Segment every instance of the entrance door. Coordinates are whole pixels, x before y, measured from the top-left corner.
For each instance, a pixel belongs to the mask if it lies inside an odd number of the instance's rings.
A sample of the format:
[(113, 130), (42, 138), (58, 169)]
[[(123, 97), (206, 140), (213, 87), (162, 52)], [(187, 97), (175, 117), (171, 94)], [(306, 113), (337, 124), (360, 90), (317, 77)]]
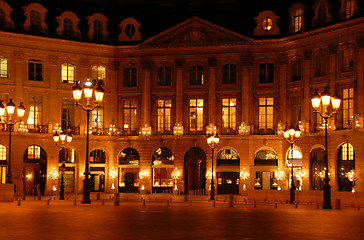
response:
[(197, 147), (193, 147), (188, 150), (185, 155), (184, 168), (184, 172), (185, 192), (186, 194), (190, 192), (191, 191), (197, 190), (201, 190), (205, 189), (206, 183), (206, 157), (205, 153), (202, 149)]
[(262, 175), (262, 179), (263, 177), (262, 181), (263, 185), (262, 183), (262, 189), (270, 190), (271, 188), (271, 173), (269, 172), (263, 172)]
[(123, 192), (130, 193), (138, 192), (138, 189), (139, 188), (135, 187), (135, 181), (136, 177), (135, 175), (137, 174), (129, 172), (131, 173), (125, 173), (124, 176), (125, 189), (124, 187)]
[(239, 194), (239, 173), (237, 172), (218, 172), (217, 175), (217, 194)]

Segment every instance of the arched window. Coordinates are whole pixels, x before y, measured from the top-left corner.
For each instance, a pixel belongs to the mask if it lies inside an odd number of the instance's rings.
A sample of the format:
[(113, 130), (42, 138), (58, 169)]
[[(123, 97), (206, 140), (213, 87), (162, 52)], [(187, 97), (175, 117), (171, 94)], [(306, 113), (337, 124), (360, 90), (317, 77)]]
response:
[(64, 148), (59, 151), (59, 161), (61, 164), (64, 160), (65, 163), (76, 163), (76, 153), (75, 149), (71, 148)]
[(352, 189), (352, 182), (350, 182), (347, 176), (347, 173), (351, 170), (355, 170), (355, 154), (353, 146), (349, 143), (345, 143), (340, 146), (340, 147), (338, 151), (337, 162), (338, 190), (341, 191), (351, 191)]
[(294, 19), (294, 32), (297, 32), (301, 30), (302, 26), (302, 11), (303, 10), (299, 9), (295, 12)]
[(97, 41), (102, 41), (103, 36), (102, 33), (102, 22), (98, 20), (95, 20), (94, 23), (94, 40)]
[(293, 147), (293, 148), (294, 149), (290, 148), (287, 155), (287, 160), (286, 162), (287, 166), (291, 167), (292, 165), (292, 160), (293, 162), (293, 166), (296, 167), (301, 167), (302, 165), (302, 155), (301, 151), (297, 148)]
[(325, 166), (326, 154), (325, 150), (321, 148), (315, 148), (311, 153), (311, 166), (310, 171), (311, 189), (314, 190), (322, 190), (323, 188), (323, 179)]
[(37, 34), (41, 33), (41, 17), (39, 12), (34, 10), (32, 10), (30, 14), (30, 28), (31, 32)]
[(138, 151), (133, 148), (125, 148), (124, 151), (123, 149), (119, 155), (119, 164), (122, 165), (139, 165), (139, 161), (140, 159)]
[(93, 150), (90, 154), (90, 163), (104, 163), (106, 162), (106, 158), (105, 151), (100, 149), (95, 149), (97, 150)]
[(160, 147), (153, 153), (152, 160), (153, 166), (160, 165), (173, 165), (174, 163), (174, 157), (171, 150), (165, 147)]
[(67, 38), (72, 38), (73, 36), (73, 23), (71, 19), (69, 18), (65, 18), (63, 24), (64, 24), (63, 28), (64, 26), (64, 36)]
[(254, 162), (255, 166), (278, 166), (278, 156), (275, 152), (275, 151), (267, 149), (263, 149), (265, 150), (261, 150), (256, 153), (255, 156)]
[(238, 153), (238, 152), (232, 149), (224, 149), (220, 151), (217, 156), (217, 166), (239, 166), (240, 164), (240, 157)]

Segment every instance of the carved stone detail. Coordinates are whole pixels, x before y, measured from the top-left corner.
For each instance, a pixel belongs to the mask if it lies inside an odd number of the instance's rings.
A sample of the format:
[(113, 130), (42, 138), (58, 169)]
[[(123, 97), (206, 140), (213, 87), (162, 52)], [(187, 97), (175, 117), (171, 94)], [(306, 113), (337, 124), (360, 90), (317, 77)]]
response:
[(304, 60), (311, 60), (312, 58), (312, 50), (306, 50), (303, 52), (304, 58)]

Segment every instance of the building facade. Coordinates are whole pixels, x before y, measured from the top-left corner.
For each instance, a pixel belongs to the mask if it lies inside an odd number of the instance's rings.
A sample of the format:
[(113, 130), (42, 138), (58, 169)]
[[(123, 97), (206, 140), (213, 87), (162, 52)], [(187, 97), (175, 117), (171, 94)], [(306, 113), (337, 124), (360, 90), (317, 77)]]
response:
[[(41, 193), (47, 195), (59, 187), (59, 178), (52, 178), (54, 172), (60, 172), (61, 163), (65, 162), (65, 190), (69, 193), (81, 193), (86, 154), (86, 113), (74, 104), (72, 88), (78, 80), (83, 85), (89, 78), (95, 85), (101, 84), (105, 90), (104, 102), (92, 112), (90, 122), (90, 158), (91, 192), (130, 192), (143, 193), (168, 192), (177, 194), (208, 193), (210, 189), (210, 175), (213, 168), (217, 194), (258, 194), (263, 191), (289, 190), (292, 162), (294, 167), (294, 179), (297, 189), (308, 194), (322, 190), (325, 159), (327, 153), (332, 192), (351, 191), (364, 192), (361, 176), (354, 182), (349, 181), (348, 172), (354, 169), (357, 175), (364, 169), (361, 159), (364, 154), (363, 140), (364, 86), (364, 18), (359, 15), (359, 1), (337, 1), (340, 6), (333, 17), (329, 2), (321, 0), (311, 6), (295, 3), (289, 9), (289, 32), (282, 37), (277, 22), (279, 17), (270, 11), (262, 11), (255, 19), (254, 37), (247, 37), (197, 17), (190, 18), (146, 40), (141, 41), (140, 23), (132, 18), (124, 19), (120, 25), (119, 44), (105, 44), (108, 38), (107, 17), (98, 12), (86, 18), (90, 29), (83, 33), (78, 28), (79, 18), (73, 12), (65, 11), (57, 16), (57, 37), (47, 37), (48, 28), (45, 19), (47, 11), (41, 4), (33, 3), (23, 7), (25, 19), (22, 32), (15, 32), (10, 7), (5, 1), (0, 1), (1, 14), (0, 51), (0, 97), (5, 106), (11, 98), (17, 106), (22, 101), (27, 110), (22, 122), (16, 124), (12, 135), (11, 176), (16, 188), (16, 195)], [(310, 98), (316, 89), (322, 92), (326, 86), (331, 93), (337, 90), (343, 101), (338, 113), (329, 119), (328, 148), (326, 153), (324, 142), (323, 121), (313, 110)], [(1, 183), (5, 183), (8, 160), (9, 133), (7, 125), (3, 123), (0, 134), (1, 154)], [(300, 126), (303, 135), (292, 149), (279, 133), (291, 124)], [(52, 136), (59, 128), (73, 133), (73, 142), (63, 150), (53, 142)], [(221, 139), (213, 155), (206, 141), (206, 133), (210, 131), (217, 131)], [(84, 34), (90, 41), (79, 40)]]

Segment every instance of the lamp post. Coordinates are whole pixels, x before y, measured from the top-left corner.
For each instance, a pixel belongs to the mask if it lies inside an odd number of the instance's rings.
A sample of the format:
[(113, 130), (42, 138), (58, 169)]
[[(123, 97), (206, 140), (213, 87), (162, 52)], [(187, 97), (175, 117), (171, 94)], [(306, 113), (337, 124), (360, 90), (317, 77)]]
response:
[(207, 137), (207, 143), (212, 150), (212, 154), (211, 159), (212, 159), (211, 181), (211, 185), (210, 200), (215, 200), (214, 193), (214, 181), (213, 170), (214, 162), (213, 164), (214, 149), (217, 145), (218, 144), (220, 139), (217, 133), (215, 132), (216, 133), (209, 134)]
[(11, 133), (13, 129), (13, 126), (18, 122), (20, 122), (25, 113), (25, 108), (22, 101), (19, 106), (16, 110), (17, 110), (17, 115), (18, 119), (15, 119), (15, 115), (13, 118), (13, 116), (15, 112), (15, 105), (12, 100), (13, 99), (9, 99), (9, 101), (6, 106), (7, 116), (8, 114), (8, 119), (4, 119), (5, 112), (5, 108), (1, 101), (0, 102), (0, 116), (2, 121), (7, 125), (9, 133), (9, 148), (8, 159), (7, 164), (8, 162), (7, 172), (6, 183), (12, 183), (11, 176)]
[(291, 127), (283, 132), (284, 139), (290, 144), (291, 164), (291, 180), (290, 195), (290, 199), (289, 203), (293, 204), (295, 201), (295, 190), (296, 188), (294, 182), (294, 175), (293, 170), (294, 166), (293, 157), (293, 144), (298, 141), (298, 140), (300, 136), (301, 132), (298, 126), (297, 125), (296, 130), (291, 124)]
[[(57, 131), (53, 136), (53, 139), (55, 143), (61, 147), (62, 155), (63, 153), (64, 148), (70, 144), (72, 140), (72, 135), (69, 133), (66, 134), (63, 130), (59, 135)], [(64, 156), (62, 156), (61, 175), (61, 176), (60, 195), (59, 200), (64, 200), (64, 181), (65, 165), (65, 161)]]
[[(337, 111), (340, 107), (341, 100), (336, 91), (335, 91), (334, 95), (331, 96), (326, 86), (321, 95), (315, 90), (311, 100), (313, 108), (315, 113), (318, 113), (320, 117), (324, 119), (325, 131), (325, 148), (326, 152), (325, 157), (325, 162), (326, 168), (324, 182), (323, 190), (324, 196), (324, 200), (322, 208), (325, 209), (332, 209), (331, 200), (331, 187), (329, 184), (330, 179), (329, 178), (328, 157), (327, 134), (327, 129), (328, 119), (335, 114), (337, 114)], [(324, 113), (319, 112), (319, 108), (322, 102), (324, 109)], [(328, 108), (331, 101), (332, 108), (333, 110), (330, 114)]]
[[(90, 195), (90, 181), (89, 177), (90, 173), (89, 164), (89, 123), (90, 113), (96, 108), (100, 107), (100, 104), (103, 100), (104, 93), (104, 89), (99, 85), (95, 90), (95, 96), (96, 104), (91, 107), (91, 99), (94, 91), (92, 87), (92, 83), (88, 79), (84, 86), (84, 88), (80, 87), (78, 80), (73, 88), (73, 95), (75, 102), (76, 106), (80, 106), (87, 114), (87, 125), (86, 130), (87, 128), (86, 139), (86, 157), (85, 168), (83, 184), (83, 198), (81, 203), (87, 204), (91, 204)], [(82, 90), (86, 99), (86, 105), (82, 105), (80, 102), (82, 95)]]

